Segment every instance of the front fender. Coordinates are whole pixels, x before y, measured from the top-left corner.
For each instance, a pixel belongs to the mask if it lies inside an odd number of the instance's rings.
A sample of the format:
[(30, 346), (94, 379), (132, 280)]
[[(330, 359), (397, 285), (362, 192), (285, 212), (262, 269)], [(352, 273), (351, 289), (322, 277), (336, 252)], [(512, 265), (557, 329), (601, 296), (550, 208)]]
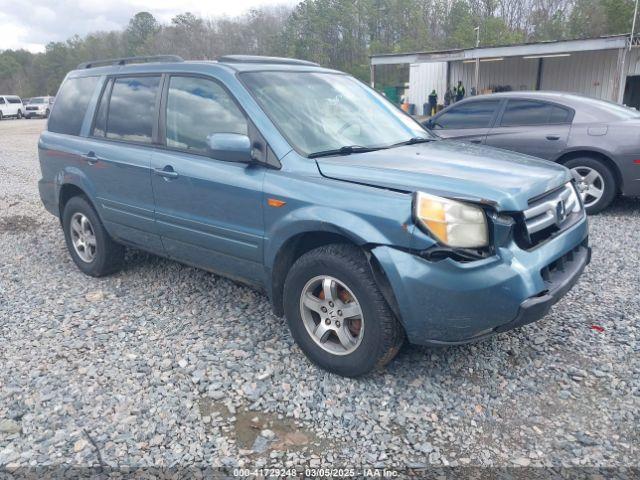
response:
[(265, 250), (265, 264), (269, 269), (273, 265), (278, 253), (288, 240), (302, 234), (312, 232), (324, 232), (338, 234), (347, 238), (357, 245), (373, 244), (378, 245), (390, 245), (410, 247), (414, 227), (412, 223), (397, 220), (376, 218), (381, 225), (374, 225), (369, 221), (354, 213), (329, 207), (317, 206), (306, 206), (292, 211), (281, 217), (271, 225), (267, 232), (268, 241)]

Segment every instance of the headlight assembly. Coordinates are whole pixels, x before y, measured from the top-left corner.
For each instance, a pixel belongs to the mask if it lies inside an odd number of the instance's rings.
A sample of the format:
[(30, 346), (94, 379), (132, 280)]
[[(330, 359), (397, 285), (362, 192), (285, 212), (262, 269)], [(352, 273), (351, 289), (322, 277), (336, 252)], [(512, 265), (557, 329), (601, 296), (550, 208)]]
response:
[(414, 217), (416, 222), (423, 227), (440, 243), (447, 246), (457, 248), (481, 248), (489, 245), (489, 236), (486, 215), (482, 209), (473, 205), (416, 191), (414, 202)]

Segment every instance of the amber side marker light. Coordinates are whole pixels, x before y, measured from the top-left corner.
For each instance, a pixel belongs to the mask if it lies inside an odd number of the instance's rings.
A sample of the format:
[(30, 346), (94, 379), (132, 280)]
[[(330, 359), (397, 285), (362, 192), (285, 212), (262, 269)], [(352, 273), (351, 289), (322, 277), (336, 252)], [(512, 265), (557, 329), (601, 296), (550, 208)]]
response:
[(287, 203), (281, 200), (272, 198), (268, 198), (267, 202), (269, 206), (277, 208), (284, 206)]

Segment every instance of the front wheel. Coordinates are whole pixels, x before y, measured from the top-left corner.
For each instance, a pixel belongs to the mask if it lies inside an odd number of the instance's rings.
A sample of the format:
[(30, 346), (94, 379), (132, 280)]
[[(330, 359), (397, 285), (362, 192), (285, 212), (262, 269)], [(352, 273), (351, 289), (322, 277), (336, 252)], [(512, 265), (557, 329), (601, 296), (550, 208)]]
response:
[(71, 256), (78, 268), (86, 274), (95, 277), (99, 277), (113, 273), (121, 268), (124, 258), (124, 247), (113, 241), (103, 226), (92, 205), (82, 196), (77, 196), (70, 199), (64, 208), (62, 221), (66, 243)]
[(323, 369), (348, 377), (355, 377), (363, 375), (390, 362), (398, 352), (404, 340), (404, 332), (378, 288), (363, 251), (357, 247), (345, 244), (332, 244), (315, 249), (300, 257), (291, 268), (286, 278), (284, 290), (284, 304), (287, 321), (293, 337), (308, 358)]
[(17, 115), (16, 114), (17, 119), (21, 119), (22, 117), (22, 111), (20, 110), (18, 110)]
[(607, 166), (598, 159), (587, 157), (568, 160), (564, 165), (571, 170), (579, 193), (588, 214), (595, 214), (600, 212), (606, 208), (614, 199), (617, 191), (617, 187), (614, 175), (608, 166)]

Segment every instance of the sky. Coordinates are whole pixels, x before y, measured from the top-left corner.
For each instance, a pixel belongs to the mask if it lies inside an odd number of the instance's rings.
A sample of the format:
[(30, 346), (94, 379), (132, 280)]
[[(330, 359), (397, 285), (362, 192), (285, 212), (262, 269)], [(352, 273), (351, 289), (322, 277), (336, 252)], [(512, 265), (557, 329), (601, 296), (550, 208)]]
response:
[(23, 48), (33, 52), (43, 52), (47, 43), (54, 41), (63, 41), (77, 34), (82, 36), (90, 32), (99, 31), (117, 30), (125, 28), (130, 18), (139, 11), (147, 11), (153, 14), (160, 23), (168, 23), (174, 15), (188, 11), (202, 17), (233, 16), (241, 15), (253, 7), (275, 4), (295, 4), (295, 0), (28, 0), (0, 0), (0, 50)]

